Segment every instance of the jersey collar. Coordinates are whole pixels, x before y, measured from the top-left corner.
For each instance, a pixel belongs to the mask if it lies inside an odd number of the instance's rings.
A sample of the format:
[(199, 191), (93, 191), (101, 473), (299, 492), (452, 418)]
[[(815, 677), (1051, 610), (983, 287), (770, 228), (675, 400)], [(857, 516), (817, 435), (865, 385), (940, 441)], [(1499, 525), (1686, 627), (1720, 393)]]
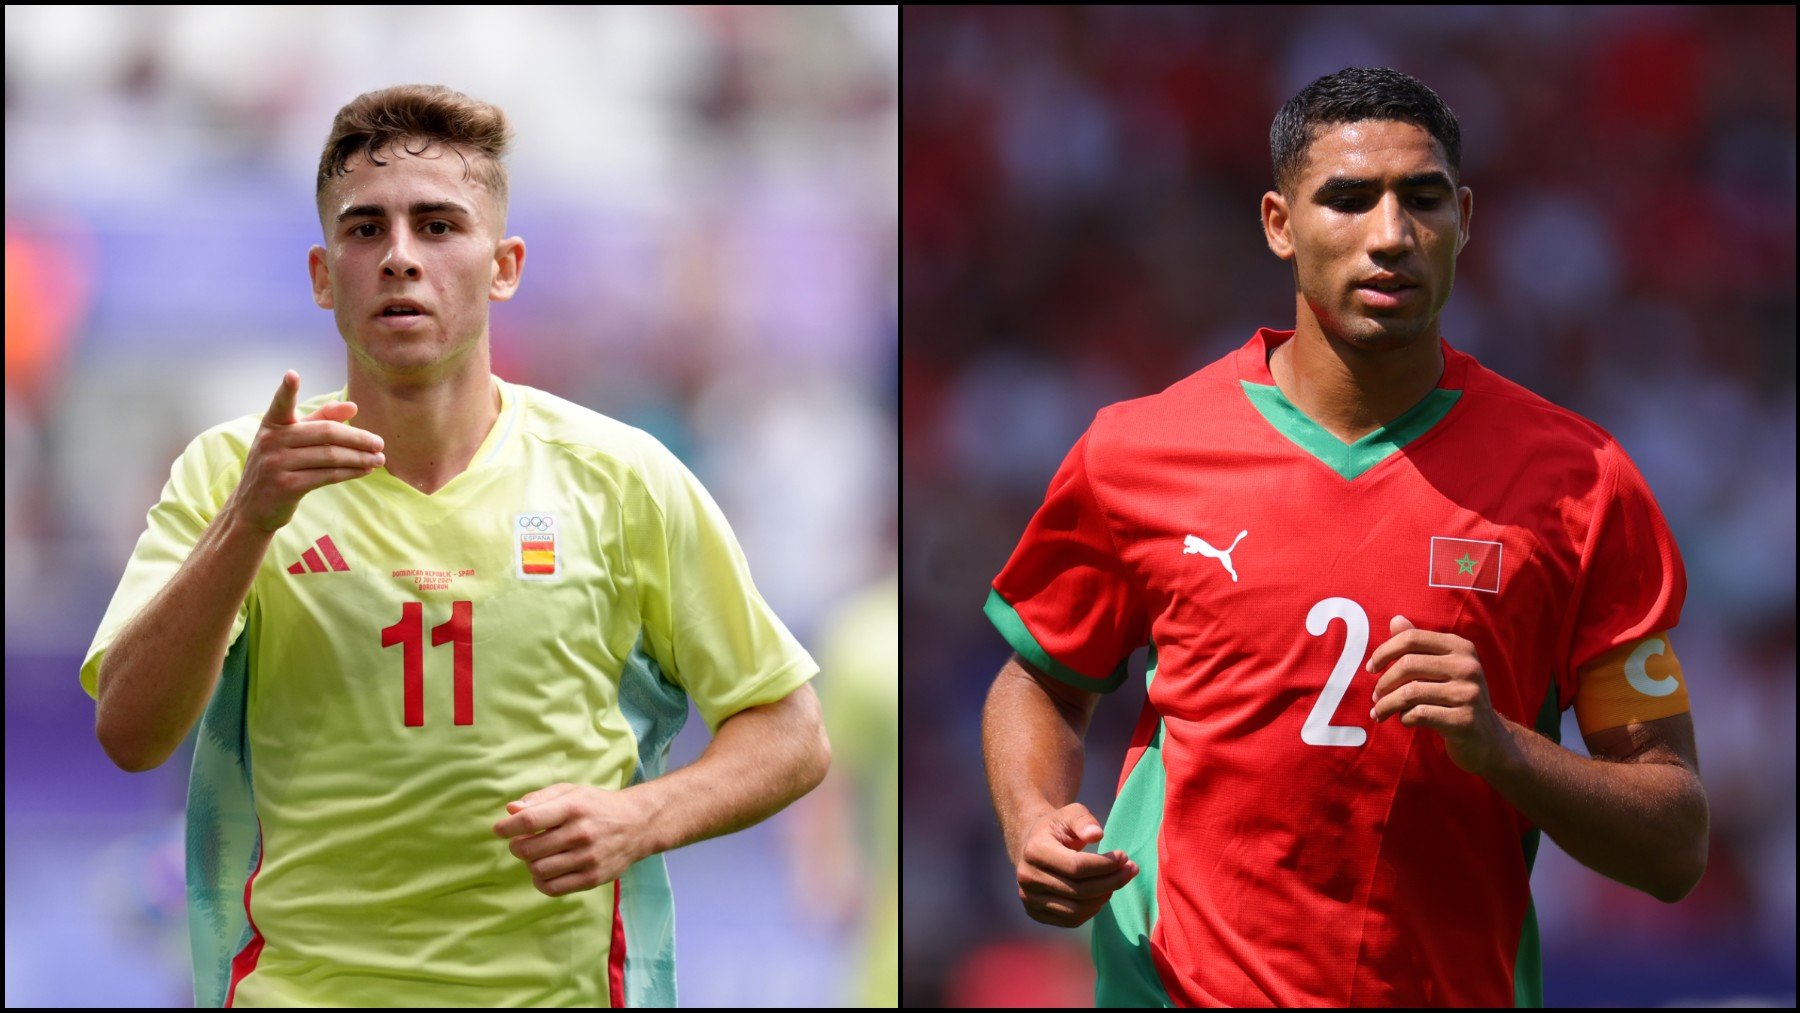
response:
[(1437, 387), (1406, 413), (1347, 445), (1295, 407), (1277, 387), (1268, 367), (1269, 354), (1276, 346), (1292, 338), (1295, 332), (1261, 328), (1237, 354), (1237, 372), (1242, 387), (1252, 406), (1277, 433), (1348, 481), (1356, 479), (1395, 452), (1425, 434), (1445, 418), (1461, 397), (1469, 358), (1440, 339), (1446, 364)]
[(510, 439), (516, 429), (518, 420), (521, 413), (517, 391), (496, 375), (492, 379), (501, 401), (499, 413), (487, 436), (472, 459), (469, 470), (484, 467), (498, 460), (509, 444)]
[[(456, 492), (473, 481), (471, 477), (485, 471), (489, 466), (502, 459), (514, 442), (522, 412), (521, 397), (516, 387), (490, 374), (493, 386), (500, 398), (499, 412), (492, 426), (465, 469), (428, 497), (380, 468), (375, 472), (395, 488), (432, 501), (447, 503), (456, 498)], [(339, 401), (347, 398), (347, 386), (333, 397)]]

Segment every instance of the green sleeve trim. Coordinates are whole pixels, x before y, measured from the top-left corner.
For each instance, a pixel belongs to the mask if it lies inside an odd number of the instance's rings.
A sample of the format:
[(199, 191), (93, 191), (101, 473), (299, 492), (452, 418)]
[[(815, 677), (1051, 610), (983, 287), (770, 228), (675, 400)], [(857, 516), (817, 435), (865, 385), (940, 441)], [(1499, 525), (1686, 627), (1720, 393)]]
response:
[(1122, 659), (1114, 671), (1106, 678), (1097, 678), (1080, 673), (1051, 657), (1038, 643), (1014, 609), (996, 590), (991, 589), (983, 610), (988, 619), (1019, 655), (1040, 671), (1079, 690), (1096, 693), (1108, 693), (1118, 688), (1126, 678), (1126, 660)]

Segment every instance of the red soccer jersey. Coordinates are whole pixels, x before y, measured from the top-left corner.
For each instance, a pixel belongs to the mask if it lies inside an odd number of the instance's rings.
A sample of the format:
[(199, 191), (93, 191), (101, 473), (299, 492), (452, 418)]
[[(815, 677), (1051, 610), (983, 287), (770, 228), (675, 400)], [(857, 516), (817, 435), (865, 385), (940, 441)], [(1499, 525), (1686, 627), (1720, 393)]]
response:
[(1147, 702), (1100, 848), (1127, 850), (1143, 870), (1094, 920), (1099, 1005), (1284, 1006), (1504, 1006), (1541, 1004), (1537, 937), (1528, 881), (1539, 832), (1483, 780), (1454, 766), (1437, 732), (1368, 719), (1375, 676), (1361, 668), (1398, 613), (1422, 629), (1454, 633), (1475, 643), (1496, 711), (1554, 738), (1583, 666), (1619, 646), (1677, 625), (1686, 577), (1673, 538), (1641, 476), (1611, 435), (1444, 346), (1445, 369), (1437, 390), (1392, 423), (1347, 446), (1301, 414), (1273, 384), (1267, 353), (1293, 333), (1262, 329), (1245, 346), (1157, 395), (1107, 407), (1069, 453), (988, 600), (987, 614), (1020, 654), (1039, 668), (1090, 692), (1116, 689), (1130, 651), (1148, 642), (1154, 657)]

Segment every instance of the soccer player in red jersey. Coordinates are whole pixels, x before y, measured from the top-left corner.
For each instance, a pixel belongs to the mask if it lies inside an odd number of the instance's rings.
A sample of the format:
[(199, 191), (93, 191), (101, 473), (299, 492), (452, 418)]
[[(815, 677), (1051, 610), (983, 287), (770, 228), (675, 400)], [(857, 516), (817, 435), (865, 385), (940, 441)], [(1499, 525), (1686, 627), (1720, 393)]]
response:
[[(1692, 890), (1706, 865), (1708, 815), (1683, 676), (1668, 641), (1686, 592), (1677, 545), (1640, 473), (1608, 432), (1493, 373), (1442, 339), (1438, 319), (1469, 231), (1474, 195), (1459, 183), (1460, 130), (1452, 111), (1426, 86), (1393, 70), (1348, 69), (1312, 82), (1281, 109), (1270, 132), (1276, 184), (1260, 206), (1269, 248), (1295, 272), (1295, 330), (1258, 330), (1244, 346), (1159, 394), (1106, 407), (1069, 453), (989, 597), (986, 613), (1017, 652), (996, 678), (983, 717), (989, 784), (1028, 915), (1064, 927), (1092, 920), (1098, 1005), (1269, 1006), (1541, 1006), (1541, 966), (1528, 878), (1542, 831), (1589, 868), (1672, 903)], [(1100, 696), (1122, 684), (1125, 657), (1143, 643), (1152, 648), (1148, 696), (1105, 828), (1075, 800), (1086, 726)], [(1573, 707), (1592, 760), (1558, 745), (1561, 711)]]

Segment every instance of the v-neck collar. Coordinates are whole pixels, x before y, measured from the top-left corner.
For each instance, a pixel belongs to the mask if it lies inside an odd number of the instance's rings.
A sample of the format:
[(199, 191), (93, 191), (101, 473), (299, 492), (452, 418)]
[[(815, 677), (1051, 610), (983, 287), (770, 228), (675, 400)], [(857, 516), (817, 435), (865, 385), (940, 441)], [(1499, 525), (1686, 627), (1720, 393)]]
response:
[[(447, 503), (459, 496), (459, 491), (476, 480), (475, 476), (485, 471), (509, 446), (521, 412), (520, 399), (513, 387), (496, 376), (491, 377), (501, 402), (498, 414), (489, 431), (466, 467), (433, 493), (426, 494), (382, 468), (376, 470), (370, 477), (380, 476), (386, 484), (406, 494), (436, 503)], [(347, 387), (335, 396), (340, 400), (345, 399)]]
[(1238, 353), (1239, 380), (1252, 406), (1278, 433), (1348, 481), (1354, 480), (1398, 450), (1425, 434), (1445, 418), (1461, 397), (1467, 358), (1442, 341), (1445, 366), (1437, 387), (1402, 415), (1347, 445), (1298, 409), (1280, 390), (1270, 373), (1268, 361), (1271, 350), (1294, 335), (1294, 331), (1280, 331), (1264, 328)]

